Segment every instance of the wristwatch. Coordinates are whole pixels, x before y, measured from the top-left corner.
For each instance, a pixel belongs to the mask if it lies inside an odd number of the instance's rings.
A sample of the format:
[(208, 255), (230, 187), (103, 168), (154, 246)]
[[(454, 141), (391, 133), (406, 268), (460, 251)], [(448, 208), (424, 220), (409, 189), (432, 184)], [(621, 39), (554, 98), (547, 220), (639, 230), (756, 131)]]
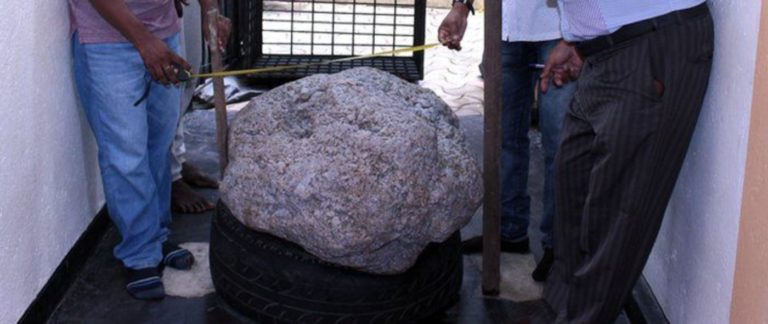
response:
[(473, 0), (452, 0), (452, 5), (454, 5), (457, 3), (461, 3), (465, 5), (474, 16), (475, 14), (475, 10), (472, 3), (473, 3)]

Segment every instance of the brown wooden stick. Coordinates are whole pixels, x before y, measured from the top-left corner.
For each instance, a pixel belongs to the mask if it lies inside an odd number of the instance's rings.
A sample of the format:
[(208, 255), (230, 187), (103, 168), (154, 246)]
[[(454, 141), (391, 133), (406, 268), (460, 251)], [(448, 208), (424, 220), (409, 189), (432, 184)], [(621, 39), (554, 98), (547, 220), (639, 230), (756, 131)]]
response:
[(500, 160), (501, 142), (501, 93), (502, 89), (501, 62), (501, 0), (486, 0), (485, 19), (484, 76), (484, 185), (485, 185), (483, 219), (483, 245), (482, 290), (484, 295), (498, 295), (500, 286), (500, 236), (501, 214)]
[[(226, 106), (226, 101), (224, 91), (224, 83), (222, 77), (213, 77), (214, 95), (214, 100), (216, 119), (216, 131), (219, 160), (220, 174), (223, 179), (225, 169), (228, 164), (228, 128)], [(207, 13), (208, 31), (209, 38), (208, 40), (208, 46), (211, 57), (212, 72), (218, 72), (222, 71), (222, 56), (218, 45), (217, 24), (219, 13), (218, 9), (210, 9)]]

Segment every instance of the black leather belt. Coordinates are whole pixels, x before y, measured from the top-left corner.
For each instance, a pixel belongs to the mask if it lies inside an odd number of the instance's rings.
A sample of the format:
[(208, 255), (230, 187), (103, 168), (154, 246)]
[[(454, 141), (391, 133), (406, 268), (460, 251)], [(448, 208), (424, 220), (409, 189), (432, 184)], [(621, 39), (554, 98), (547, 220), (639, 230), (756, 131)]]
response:
[(706, 2), (694, 7), (673, 12), (660, 16), (626, 25), (614, 32), (608, 35), (600, 36), (594, 39), (577, 43), (576, 48), (583, 57), (587, 57), (594, 54), (611, 48), (616, 45), (638, 37), (650, 32), (655, 31), (669, 25), (676, 24), (681, 24), (686, 21), (705, 15), (710, 14)]

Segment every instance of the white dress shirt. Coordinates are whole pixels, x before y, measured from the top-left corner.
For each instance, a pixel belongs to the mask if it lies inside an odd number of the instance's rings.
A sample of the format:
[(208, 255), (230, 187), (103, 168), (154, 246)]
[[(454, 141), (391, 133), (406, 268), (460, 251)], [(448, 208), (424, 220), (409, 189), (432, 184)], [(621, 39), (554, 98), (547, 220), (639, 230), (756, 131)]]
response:
[(705, 0), (558, 0), (561, 10), (561, 19), (562, 32), (565, 39), (571, 41), (582, 41), (612, 33), (625, 25), (659, 16), (675, 11), (690, 8), (705, 2)]
[(502, 0), (502, 40), (512, 42), (523, 41), (534, 42), (552, 40), (562, 38), (560, 30), (560, 20), (556, 0)]

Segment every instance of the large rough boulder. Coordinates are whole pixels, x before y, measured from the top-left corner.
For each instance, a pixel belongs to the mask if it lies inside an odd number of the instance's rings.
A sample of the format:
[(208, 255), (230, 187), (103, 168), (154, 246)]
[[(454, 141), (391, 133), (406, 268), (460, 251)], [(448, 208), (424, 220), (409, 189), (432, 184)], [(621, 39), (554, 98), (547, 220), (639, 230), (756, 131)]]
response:
[(323, 260), (373, 273), (390, 274), (407, 270), (429, 242), (441, 242), (468, 222), (481, 203), (482, 187), (479, 166), (467, 151), (457, 118), (445, 103), (431, 91), (405, 82), (390, 74), (371, 68), (358, 68), (331, 75), (315, 75), (282, 86), (253, 99), (248, 106), (238, 113), (230, 128), (229, 139), (230, 161), (222, 185), (222, 199), (239, 219), (250, 228), (270, 233), (296, 243)]

